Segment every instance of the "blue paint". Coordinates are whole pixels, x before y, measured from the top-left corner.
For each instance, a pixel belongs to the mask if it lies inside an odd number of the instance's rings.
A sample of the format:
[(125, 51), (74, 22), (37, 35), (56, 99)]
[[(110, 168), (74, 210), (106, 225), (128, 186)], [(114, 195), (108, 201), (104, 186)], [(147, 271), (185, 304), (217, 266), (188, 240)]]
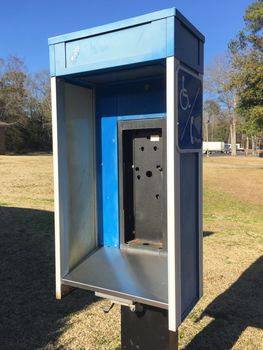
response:
[(167, 17), (166, 24), (167, 28), (166, 29), (166, 45), (167, 49), (166, 56), (169, 57), (174, 56), (175, 52), (175, 18), (173, 17), (169, 17), (168, 19)]
[(55, 44), (54, 49), (55, 67), (53, 67), (53, 70), (55, 70), (57, 76), (61, 75), (60, 72), (61, 67), (65, 67), (65, 47), (64, 43), (60, 43), (56, 45)]
[(165, 71), (163, 77), (151, 79), (148, 78), (143, 80), (115, 85), (108, 85), (108, 86), (96, 89), (96, 112), (97, 122), (103, 116), (140, 115), (145, 114), (164, 113), (166, 110), (166, 86)]
[(166, 31), (166, 20), (160, 20), (138, 26), (124, 29), (120, 31), (109, 32), (102, 35), (94, 36), (65, 43), (66, 57), (66, 68), (86, 65), (89, 66), (95, 63), (105, 66), (108, 66), (111, 61), (113, 66), (117, 66), (113, 63), (117, 60), (126, 63), (127, 59), (132, 58), (136, 63), (137, 59), (137, 56), (145, 57), (145, 61), (156, 57), (165, 57), (166, 53), (166, 45), (165, 41)]
[(55, 61), (55, 47), (54, 45), (50, 45), (49, 48), (49, 56), (50, 72), (50, 76), (56, 76), (56, 72), (55, 70), (56, 66)]
[(101, 185), (102, 189), (102, 202), (103, 214), (102, 218), (103, 242), (100, 235), (100, 244), (107, 246), (111, 246), (115, 247), (119, 246), (119, 214), (117, 209), (118, 207), (118, 158), (117, 127), (117, 117), (102, 117), (101, 122), (101, 144), (102, 160), (101, 165), (102, 181)]
[(50, 74), (58, 76), (69, 75), (84, 72), (89, 72), (107, 68), (120, 67), (127, 65), (143, 62), (148, 62), (165, 58), (174, 55), (174, 28), (175, 16), (178, 12), (173, 8), (165, 10), (159, 11), (153, 13), (106, 25), (55, 37), (49, 39), (49, 45), (54, 53), (54, 58), (50, 63)]
[(178, 72), (178, 117), (179, 126), (178, 124), (178, 145), (180, 149), (185, 150), (191, 150), (200, 149), (202, 146), (202, 84), (201, 80), (197, 78), (193, 75), (181, 69)]
[(101, 164), (102, 182), (101, 186), (102, 190), (102, 209), (103, 207), (102, 225), (103, 233), (100, 237), (100, 244), (106, 246), (118, 247), (120, 243), (119, 238), (119, 192), (118, 185), (119, 181), (118, 172), (118, 120), (128, 120), (165, 117), (165, 114), (146, 114), (148, 115), (124, 116), (101, 116), (101, 132), (102, 160)]
[(81, 72), (85, 72), (137, 63), (162, 59), (167, 56), (167, 46), (166, 37), (167, 33), (166, 19), (162, 19), (140, 25), (123, 29), (118, 31), (108, 32), (99, 35), (78, 39), (71, 41), (59, 43), (55, 45), (55, 62), (57, 75), (67, 75)]
[(174, 56), (199, 72), (203, 72), (203, 49), (204, 37), (175, 7), (141, 16), (85, 30), (54, 37), (49, 39), (49, 45), (55, 53), (54, 58), (51, 62), (50, 71), (50, 75), (62, 76), (94, 71), (144, 62), (148, 62)]
[(129, 27), (137, 26), (144, 23), (148, 23), (165, 18), (172, 16), (175, 16), (178, 11), (174, 8), (166, 9), (146, 14), (146, 15), (139, 16), (127, 19), (100, 26), (79, 31), (58, 36), (49, 38), (48, 43), (49, 45), (56, 44), (62, 42), (70, 41), (75, 40), (80, 38), (84, 38), (118, 30)]
[(181, 154), (180, 159), (180, 213), (181, 239), (180, 243), (181, 247), (181, 306), (182, 318), (185, 318), (199, 298), (199, 194), (199, 189), (198, 185), (199, 181), (198, 176), (199, 172), (198, 153), (187, 153)]

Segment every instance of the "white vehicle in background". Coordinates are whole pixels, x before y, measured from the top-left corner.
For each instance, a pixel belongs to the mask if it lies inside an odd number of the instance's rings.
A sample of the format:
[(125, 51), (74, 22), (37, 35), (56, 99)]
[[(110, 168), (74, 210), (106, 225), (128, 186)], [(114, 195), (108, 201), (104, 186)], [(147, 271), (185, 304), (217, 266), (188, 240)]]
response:
[(241, 148), (241, 144), (239, 143), (236, 144), (237, 151), (241, 152), (245, 152), (245, 150), (242, 146)]
[[(240, 143), (237, 143), (236, 146), (236, 151), (239, 152), (245, 152), (245, 150), (243, 147), (242, 148)], [(231, 153), (231, 144), (227, 144), (226, 142), (225, 147), (225, 153)]]
[(211, 141), (207, 142), (203, 142), (203, 152), (204, 154), (211, 153), (224, 153), (225, 151), (225, 146), (224, 142), (216, 141)]

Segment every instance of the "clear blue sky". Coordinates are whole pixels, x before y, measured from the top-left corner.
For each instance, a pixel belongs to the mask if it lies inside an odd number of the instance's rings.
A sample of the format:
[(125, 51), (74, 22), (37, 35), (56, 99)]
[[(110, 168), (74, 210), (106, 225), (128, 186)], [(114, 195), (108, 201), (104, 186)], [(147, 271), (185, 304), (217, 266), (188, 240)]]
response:
[(75, 31), (119, 20), (170, 7), (176, 7), (206, 36), (205, 57), (206, 63), (210, 62), (213, 57), (225, 51), (229, 40), (243, 27), (243, 16), (245, 8), (254, 1), (248, 0), (124, 0), (3, 0), (0, 9), (0, 57), (4, 58), (10, 54), (15, 54), (23, 58), (29, 71), (33, 72), (49, 66), (47, 41), (48, 37)]

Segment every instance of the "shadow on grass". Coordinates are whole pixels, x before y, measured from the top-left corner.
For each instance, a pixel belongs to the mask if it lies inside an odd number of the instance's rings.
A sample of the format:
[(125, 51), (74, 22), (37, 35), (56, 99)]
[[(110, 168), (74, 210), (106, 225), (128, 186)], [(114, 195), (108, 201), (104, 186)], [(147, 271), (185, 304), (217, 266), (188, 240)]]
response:
[(203, 231), (203, 237), (207, 237), (212, 235), (216, 233), (213, 231)]
[(93, 294), (88, 292), (79, 290), (75, 291), (67, 297), (60, 301), (55, 301), (54, 278), (54, 253), (53, 230), (53, 212), (16, 208), (2, 207), (0, 209), (0, 279), (1, 291), (0, 314), (0, 350), (11, 349), (43, 349), (47, 346), (50, 350), (56, 348), (55, 342), (65, 329), (68, 315), (82, 309), (96, 300)]
[(262, 256), (252, 264), (230, 288), (216, 298), (206, 309), (202, 314), (200, 318), (207, 316), (214, 318), (191, 342), (185, 349), (189, 350), (196, 349), (208, 349), (227, 350), (232, 348), (244, 330), (248, 327), (254, 327), (259, 329), (263, 329), (263, 256)]

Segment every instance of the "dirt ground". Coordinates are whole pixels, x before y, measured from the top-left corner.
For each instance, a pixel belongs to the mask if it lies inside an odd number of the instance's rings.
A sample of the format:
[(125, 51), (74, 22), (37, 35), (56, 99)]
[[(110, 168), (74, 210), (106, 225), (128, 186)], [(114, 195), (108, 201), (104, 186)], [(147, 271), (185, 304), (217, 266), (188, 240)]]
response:
[[(48, 155), (31, 156), (0, 156), (0, 278), (1, 292), (0, 315), (0, 349), (61, 349), (72, 350), (120, 349), (120, 328), (119, 307), (114, 307), (110, 314), (104, 315), (101, 309), (105, 302), (97, 300), (90, 292), (77, 290), (61, 301), (54, 300), (53, 196), (52, 179), (52, 157)], [(211, 157), (204, 159), (204, 296), (181, 326), (179, 331), (180, 349), (263, 349), (263, 181), (263, 159), (240, 157), (234, 159), (230, 157)]]

